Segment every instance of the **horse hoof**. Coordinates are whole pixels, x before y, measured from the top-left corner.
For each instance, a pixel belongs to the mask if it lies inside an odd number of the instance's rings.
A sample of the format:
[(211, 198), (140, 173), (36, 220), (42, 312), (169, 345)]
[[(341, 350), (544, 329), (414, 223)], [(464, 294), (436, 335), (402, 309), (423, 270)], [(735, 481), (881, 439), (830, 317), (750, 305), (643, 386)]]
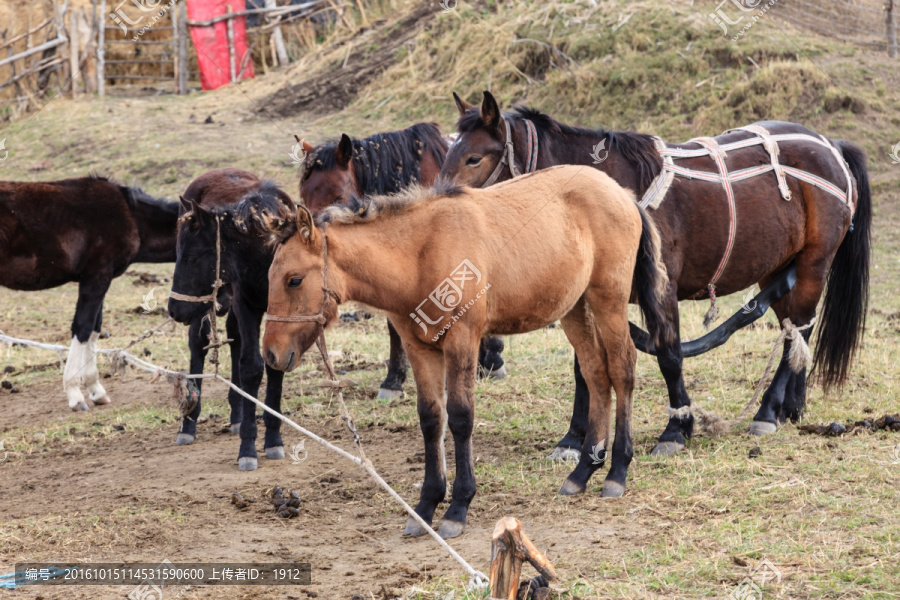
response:
[(379, 399), (394, 399), (403, 397), (404, 393), (402, 390), (395, 390), (384, 388), (380, 388), (376, 398)]
[(88, 411), (89, 409), (88, 405), (83, 401), (81, 401), (70, 408), (74, 411)]
[(581, 494), (585, 491), (584, 487), (568, 479), (567, 479), (559, 490), (558, 494), (564, 496), (569, 496)]
[(443, 520), (438, 534), (444, 539), (449, 539), (457, 537), (462, 534), (466, 524), (448, 520)]
[(507, 377), (507, 370), (505, 364), (498, 369), (492, 370), (488, 373), (488, 378), (495, 380), (501, 380)]
[(659, 442), (651, 453), (651, 456), (664, 456), (676, 454), (680, 452), (684, 449), (685, 445), (678, 442), (668, 441), (663, 442)]
[(91, 399), (94, 405), (98, 405), (96, 406), (110, 404), (111, 400), (108, 395), (103, 395), (103, 396), (96, 399), (92, 398)]
[(236, 435), (238, 435), (240, 432), (241, 423), (232, 423), (230, 426), (230, 430), (231, 434)]
[(403, 534), (405, 536), (417, 537), (427, 534), (426, 529), (421, 526), (417, 521), (410, 517), (408, 520), (406, 527)]
[(625, 492), (625, 486), (617, 482), (610, 480), (605, 480), (600, 497), (611, 498), (617, 498), (623, 496)]
[(777, 429), (776, 424), (767, 422), (755, 421), (751, 424), (749, 431), (749, 435), (763, 436), (775, 433)]
[(257, 458), (253, 457), (240, 457), (238, 466), (240, 471), (252, 471), (258, 469), (258, 462)]
[(561, 447), (556, 447), (548, 458), (552, 461), (568, 463), (576, 463), (580, 460), (581, 452), (577, 449)]
[(195, 440), (195, 436), (187, 433), (178, 433), (176, 439), (176, 445), (189, 445), (193, 444)]
[(285, 458), (285, 454), (283, 446), (277, 446), (275, 447), (270, 447), (265, 449), (266, 457), (268, 459), (276, 460)]

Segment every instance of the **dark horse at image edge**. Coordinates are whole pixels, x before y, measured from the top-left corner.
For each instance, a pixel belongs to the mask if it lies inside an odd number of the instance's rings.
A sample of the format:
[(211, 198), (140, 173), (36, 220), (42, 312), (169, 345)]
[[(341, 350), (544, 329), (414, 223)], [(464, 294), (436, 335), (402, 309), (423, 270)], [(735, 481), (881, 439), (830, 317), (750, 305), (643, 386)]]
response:
[[(720, 274), (714, 290), (720, 297), (759, 284), (763, 289), (793, 265), (796, 269), (796, 285), (772, 305), (780, 323), (789, 318), (793, 327), (807, 326), (815, 316), (817, 304), (824, 291), (824, 305), (815, 327), (818, 331), (813, 366), (825, 388), (843, 385), (862, 339), (868, 295), (872, 202), (864, 153), (853, 143), (825, 139), (802, 125), (773, 121), (757, 123), (749, 128), (772, 135), (801, 136), (801, 141), (779, 141), (773, 154), (762, 144), (729, 151), (722, 160), (729, 172), (764, 167), (777, 158), (781, 165), (810, 174), (845, 195), (849, 186), (851, 197), (845, 200), (793, 176), (785, 177), (788, 190), (781, 190), (772, 171), (733, 183), (735, 226), (730, 259), (723, 263), (729, 237), (730, 214), (722, 183), (675, 176), (663, 199), (651, 212), (662, 239), (662, 251), (670, 281), (665, 302), (667, 316), (672, 319), (678, 332), (678, 300), (710, 298), (710, 281)], [(510, 171), (500, 163), (510, 141), (514, 149), (514, 162), (519, 172), (525, 171), (527, 147), (537, 146), (537, 170), (560, 164), (584, 165), (602, 170), (641, 199), (662, 170), (664, 164), (655, 140), (651, 135), (568, 126), (530, 107), (502, 114), (494, 97), (486, 91), (481, 107), (471, 106), (454, 94), (459, 112), (459, 138), (449, 151), (440, 177), (458, 185), (481, 186), (500, 168), (498, 182), (510, 178)], [(786, 339), (782, 359), (755, 415), (751, 433), (760, 435), (775, 432), (778, 422), (800, 419), (806, 402), (806, 367), (793, 371), (789, 359), (792, 342)], [(683, 353), (679, 335), (655, 349), (668, 390), (670, 419), (653, 453), (670, 453), (680, 451), (693, 432), (694, 420), (682, 374)], [(576, 395), (570, 429), (557, 449), (580, 449), (587, 421), (588, 391), (575, 356)], [(747, 140), (755, 134), (745, 130), (732, 130), (720, 136), (675, 145), (659, 142), (667, 149), (701, 150)], [(678, 166), (695, 171), (717, 172), (711, 156), (676, 159)], [(800, 334), (808, 341), (812, 328), (807, 328)], [(536, 131), (529, 144), (529, 127)]]
[(100, 381), (96, 362), (97, 342), (101, 328), (103, 302), (111, 282), (135, 262), (162, 263), (175, 261), (175, 230), (179, 204), (155, 198), (134, 187), (121, 186), (102, 177), (93, 175), (89, 177), (37, 183), (0, 181), (0, 285), (17, 290), (44, 290), (75, 281), (79, 286), (77, 305), (71, 329), (73, 337), (67, 359), (63, 379), (69, 406), (74, 410), (88, 410), (80, 385), (86, 386), (89, 400), (95, 404), (106, 404), (111, 401)]

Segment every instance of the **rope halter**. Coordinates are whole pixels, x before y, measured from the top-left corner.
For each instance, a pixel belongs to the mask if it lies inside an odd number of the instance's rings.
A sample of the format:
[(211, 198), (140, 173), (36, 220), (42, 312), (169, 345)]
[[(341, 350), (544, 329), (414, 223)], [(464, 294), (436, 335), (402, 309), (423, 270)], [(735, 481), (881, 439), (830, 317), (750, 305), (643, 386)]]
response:
[(169, 298), (174, 300), (195, 303), (204, 303), (211, 302), (212, 306), (204, 319), (208, 319), (210, 324), (210, 332), (208, 338), (208, 345), (203, 349), (210, 350), (210, 363), (214, 365), (217, 373), (219, 365), (218, 348), (233, 341), (232, 339), (220, 339), (217, 331), (216, 312), (222, 308), (217, 298), (219, 290), (226, 285), (221, 276), (221, 258), (222, 254), (221, 231), (221, 215), (216, 215), (216, 276), (212, 286), (212, 290), (210, 294), (203, 296), (193, 296), (179, 293), (172, 290), (169, 294)]
[[(510, 119), (503, 119), (505, 127), (505, 151), (501, 156), (500, 160), (487, 180), (481, 187), (484, 188), (488, 187), (496, 182), (503, 170), (506, 165), (512, 177), (516, 177), (521, 174), (515, 166), (515, 152), (513, 139), (511, 133)], [(526, 168), (525, 173), (531, 173), (535, 171), (537, 167), (538, 147), (538, 138), (535, 126), (530, 120), (524, 119), (528, 134), (527, 145)]]

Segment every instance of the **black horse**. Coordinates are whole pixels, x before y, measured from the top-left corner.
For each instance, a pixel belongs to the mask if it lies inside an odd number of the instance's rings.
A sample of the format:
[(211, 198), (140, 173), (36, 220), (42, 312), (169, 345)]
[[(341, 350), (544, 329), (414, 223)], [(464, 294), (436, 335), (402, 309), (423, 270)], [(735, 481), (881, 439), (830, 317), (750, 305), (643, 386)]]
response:
[[(283, 220), (294, 214), (295, 207), (290, 197), (271, 182), (263, 182), (250, 173), (237, 169), (223, 169), (206, 173), (192, 183), (182, 201), (182, 214), (178, 227), (177, 258), (172, 289), (176, 296), (169, 299), (169, 313), (176, 321), (197, 326), (213, 308), (211, 290), (217, 289), (216, 299), (221, 306), (231, 302), (225, 329), (232, 342), (232, 381), (245, 392), (255, 397), (260, 387), (264, 366), (267, 378), (265, 404), (280, 412), (283, 373), (265, 366), (259, 350), (260, 324), (268, 302), (268, 271), (274, 255), (274, 248), (269, 231), (264, 225), (271, 220)], [(255, 470), (258, 466), (255, 444), (257, 433), (255, 405), (232, 390), (229, 395), (232, 411), (232, 431), (238, 423), (241, 442), (238, 460), (240, 470)], [(266, 413), (263, 419), (266, 427), (264, 448), (268, 459), (285, 458), (279, 420)], [(195, 435), (195, 423), (200, 410), (199, 402), (194, 412), (183, 420), (177, 443), (191, 443)], [(192, 374), (195, 358), (202, 369), (202, 349), (192, 347)]]
[(72, 410), (89, 410), (80, 385), (86, 386), (90, 401), (97, 405), (110, 403), (110, 399), (100, 381), (96, 363), (97, 343), (102, 323), (102, 306), (111, 282), (135, 262), (159, 263), (175, 261), (175, 231), (179, 204), (149, 196), (138, 188), (121, 186), (102, 177), (93, 176), (49, 182), (0, 182), (0, 285), (17, 290), (43, 290), (75, 281), (80, 285), (72, 331), (73, 336), (62, 382)]

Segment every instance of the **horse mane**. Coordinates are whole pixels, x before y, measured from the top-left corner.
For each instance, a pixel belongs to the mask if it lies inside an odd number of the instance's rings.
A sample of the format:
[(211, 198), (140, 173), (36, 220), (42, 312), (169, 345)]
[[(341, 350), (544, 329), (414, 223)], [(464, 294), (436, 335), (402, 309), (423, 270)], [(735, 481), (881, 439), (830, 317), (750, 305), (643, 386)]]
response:
[[(504, 113), (503, 117), (511, 120), (524, 119), (532, 121), (537, 131), (539, 144), (543, 144), (546, 136), (550, 134), (565, 137), (591, 137), (597, 139), (606, 138), (610, 141), (607, 146), (610, 152), (616, 152), (630, 165), (636, 170), (637, 182), (641, 190), (647, 189), (662, 169), (662, 160), (654, 145), (654, 136), (630, 131), (613, 131), (602, 128), (593, 129), (571, 126), (560, 122), (548, 115), (534, 108), (514, 105), (512, 113)], [(459, 118), (457, 125), (459, 133), (469, 133), (482, 126), (480, 110), (474, 106)]]
[(213, 213), (231, 213), (235, 225), (242, 233), (269, 238), (273, 235), (273, 231), (280, 229), (289, 221), (293, 221), (296, 213), (292, 199), (273, 180), (264, 180), (250, 190), (234, 205), (221, 209), (214, 210)]
[(354, 195), (344, 204), (331, 206), (325, 209), (316, 217), (315, 222), (318, 227), (325, 227), (330, 223), (351, 224), (370, 222), (381, 216), (393, 215), (402, 213), (413, 207), (437, 198), (457, 196), (465, 192), (463, 188), (439, 179), (433, 187), (426, 187), (416, 183), (395, 194), (358, 197)]
[[(436, 123), (419, 123), (403, 130), (376, 134), (364, 139), (352, 138), (353, 152), (352, 161), (357, 182), (365, 195), (397, 193), (420, 180), (420, 163), (424, 152), (430, 152), (439, 167), (443, 165), (448, 147), (447, 143)], [(313, 172), (334, 169), (337, 165), (337, 141), (333, 140), (318, 146), (311, 151), (304, 162), (301, 183), (307, 180)]]

